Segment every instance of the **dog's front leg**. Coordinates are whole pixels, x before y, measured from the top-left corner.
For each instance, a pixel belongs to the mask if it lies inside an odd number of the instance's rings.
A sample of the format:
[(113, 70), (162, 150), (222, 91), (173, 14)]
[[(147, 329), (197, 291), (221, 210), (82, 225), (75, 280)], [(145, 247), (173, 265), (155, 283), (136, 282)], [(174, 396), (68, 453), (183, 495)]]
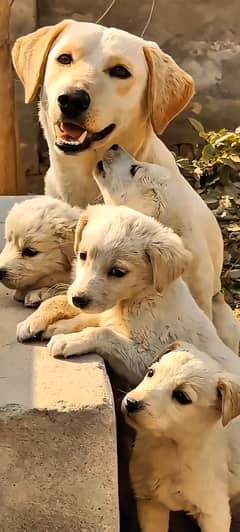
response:
[(48, 345), (49, 352), (53, 356), (62, 356), (66, 358), (75, 355), (81, 355), (91, 353), (96, 353), (102, 356), (105, 360), (117, 374), (123, 377), (132, 385), (138, 384), (143, 377), (150, 362), (150, 358), (144, 359), (144, 352), (139, 352), (135, 343), (129, 338), (108, 328), (102, 327), (88, 327), (79, 333), (67, 334), (60, 334), (52, 337)]
[(164, 506), (160, 503), (155, 504), (152, 500), (138, 499), (137, 502), (137, 510), (140, 528), (142, 532), (168, 532), (169, 528), (169, 510)]
[(215, 507), (210, 514), (206, 512), (207, 513), (202, 513), (197, 521), (202, 532), (230, 532), (231, 524), (231, 515), (229, 506), (228, 501), (221, 501)]
[(22, 342), (29, 339), (33, 338), (37, 336), (44, 331), (52, 324), (59, 320), (73, 318), (79, 315), (80, 311), (74, 307), (69, 304), (66, 295), (60, 295), (49, 299), (43, 302), (36, 311), (27, 318), (22, 322), (18, 324), (17, 329), (17, 337), (18, 341)]

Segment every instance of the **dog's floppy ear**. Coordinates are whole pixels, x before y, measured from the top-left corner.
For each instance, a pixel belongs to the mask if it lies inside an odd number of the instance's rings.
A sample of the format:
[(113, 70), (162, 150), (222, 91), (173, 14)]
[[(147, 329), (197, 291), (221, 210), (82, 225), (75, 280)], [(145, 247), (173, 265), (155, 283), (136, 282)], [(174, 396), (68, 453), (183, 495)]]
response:
[(149, 257), (152, 266), (153, 276), (153, 283), (157, 292), (162, 294), (169, 284), (180, 276), (182, 275), (190, 261), (191, 257), (190, 252), (186, 250), (180, 237), (174, 233), (171, 229), (162, 226), (158, 233), (160, 234), (155, 233), (154, 237), (147, 247), (146, 252)]
[(220, 407), (222, 415), (222, 423), (224, 427), (228, 424), (231, 420), (240, 415), (240, 385), (232, 380), (231, 376), (225, 375), (227, 376), (221, 376), (218, 381), (217, 388), (218, 395), (220, 398)]
[(82, 233), (84, 228), (87, 224), (89, 219), (89, 213), (88, 211), (84, 211), (82, 215), (81, 215), (76, 229), (75, 236), (74, 248), (75, 254), (77, 254), (80, 241), (81, 241)]
[(155, 132), (158, 136), (162, 133), (173, 118), (179, 114), (187, 105), (193, 96), (195, 91), (193, 78), (179, 67), (172, 58), (161, 50), (156, 43), (149, 43), (143, 48), (149, 71), (148, 90), (148, 102), (152, 125)]
[(71, 22), (70, 20), (65, 20), (55, 25), (43, 27), (34, 32), (18, 38), (15, 43), (12, 50), (12, 57), (14, 66), (17, 73), (25, 88), (25, 103), (31, 102), (35, 97), (41, 84), (49, 51), (53, 42), (57, 37)]

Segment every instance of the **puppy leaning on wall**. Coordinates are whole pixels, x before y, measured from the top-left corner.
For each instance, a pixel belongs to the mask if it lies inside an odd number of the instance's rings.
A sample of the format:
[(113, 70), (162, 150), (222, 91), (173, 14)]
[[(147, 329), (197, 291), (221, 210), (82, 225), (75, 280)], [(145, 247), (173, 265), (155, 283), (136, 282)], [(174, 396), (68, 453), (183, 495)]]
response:
[(101, 355), (116, 373), (128, 381), (130, 385), (136, 385), (143, 377), (147, 368), (159, 352), (160, 348), (179, 338), (192, 343), (220, 362), (223, 367), (240, 375), (240, 359), (218, 337), (215, 327), (199, 307), (191, 295), (187, 286), (180, 276), (188, 265), (191, 255), (184, 247), (181, 239), (169, 228), (164, 227), (155, 220), (125, 206), (113, 206), (100, 205), (90, 207), (82, 214), (76, 231), (75, 246), (77, 259), (76, 264), (76, 277), (68, 292), (68, 301), (66, 296), (58, 296), (42, 303), (38, 310), (17, 326), (17, 336), (19, 341), (24, 341), (43, 333), (43, 338), (51, 338), (48, 348), (51, 355), (67, 357), (95, 352)]
[(136, 498), (140, 527), (143, 532), (169, 532), (169, 512), (183, 510), (193, 516), (197, 521), (202, 532), (230, 532), (231, 515), (240, 499), (240, 453), (239, 448), (240, 426), (240, 412), (240, 387), (231, 374), (223, 371), (220, 365), (206, 354), (187, 344), (175, 341), (149, 369), (145, 378), (136, 388), (128, 393), (121, 404), (126, 421), (137, 431), (130, 464), (130, 474), (133, 490)]
[(0, 255), (0, 281), (7, 287), (15, 290), (15, 299), (23, 301), (26, 306), (34, 307), (38, 305), (45, 299), (65, 291), (71, 282), (72, 263), (74, 256), (74, 236), (81, 209), (72, 207), (60, 200), (45, 196), (39, 196), (14, 205), (7, 216), (5, 224), (5, 245)]
[(118, 145), (114, 145), (106, 153), (101, 161), (99, 161), (93, 174), (106, 204), (117, 205), (126, 205), (154, 218), (165, 225), (172, 228), (182, 239), (185, 246), (192, 254), (192, 259), (184, 273), (183, 278), (187, 284), (194, 298), (200, 307), (213, 322), (221, 339), (235, 352), (239, 354), (240, 336), (240, 323), (235, 317), (231, 309), (224, 300), (224, 296), (219, 291), (220, 279), (222, 264), (217, 253), (218, 242), (214, 243), (214, 235), (209, 226), (207, 218), (202, 218), (196, 207), (195, 216), (189, 218), (188, 208), (185, 212), (184, 205), (194, 200), (187, 189), (183, 190), (180, 181), (173, 183), (169, 169), (163, 166), (138, 161)]

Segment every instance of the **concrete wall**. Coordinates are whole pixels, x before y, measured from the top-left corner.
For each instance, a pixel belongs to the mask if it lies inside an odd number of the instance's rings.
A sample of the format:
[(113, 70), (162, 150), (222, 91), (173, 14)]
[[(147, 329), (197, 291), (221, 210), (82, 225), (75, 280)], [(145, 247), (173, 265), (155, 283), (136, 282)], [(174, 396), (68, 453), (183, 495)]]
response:
[[(196, 83), (197, 94), (188, 108), (166, 131), (164, 138), (169, 145), (194, 143), (197, 137), (187, 121), (187, 116), (193, 116), (203, 122), (206, 128), (235, 127), (240, 124), (240, 94), (239, 89), (240, 43), (239, 23), (240, 15), (240, 0), (211, 0), (156, 0), (152, 18), (144, 38), (157, 41), (164, 50), (172, 55), (179, 64), (193, 75)], [(12, 38), (30, 31), (36, 27), (55, 23), (64, 18), (74, 18), (80, 20), (95, 22), (110, 4), (109, 0), (27, 0), (15, 0), (12, 21)], [(116, 26), (139, 35), (144, 27), (152, 4), (151, 0), (117, 0), (102, 22), (108, 26)], [(33, 109), (27, 111), (22, 102), (22, 92), (18, 89), (17, 96), (20, 121), (21, 142), (33, 143), (27, 166), (30, 172), (37, 167), (36, 156), (36, 119)], [(28, 126), (29, 126), (31, 132), (27, 134)]]

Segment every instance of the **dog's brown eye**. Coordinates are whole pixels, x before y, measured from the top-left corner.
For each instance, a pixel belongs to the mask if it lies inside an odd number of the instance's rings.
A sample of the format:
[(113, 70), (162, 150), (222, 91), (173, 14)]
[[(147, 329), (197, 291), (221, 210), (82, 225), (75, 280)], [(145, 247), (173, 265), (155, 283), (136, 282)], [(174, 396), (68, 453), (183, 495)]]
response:
[(58, 62), (65, 65), (67, 64), (71, 64), (72, 62), (72, 55), (70, 54), (61, 54), (57, 59)]
[(129, 72), (127, 68), (122, 65), (117, 65), (115, 66), (110, 68), (108, 72), (111, 78), (112, 77), (116, 77), (122, 79), (126, 79), (130, 77), (131, 77), (131, 73)]
[(179, 404), (184, 405), (191, 404), (192, 402), (189, 396), (186, 392), (185, 392), (181, 390), (177, 389), (172, 392), (172, 398), (176, 400)]
[(87, 258), (87, 252), (80, 252), (79, 256), (80, 258), (80, 260), (85, 261)]
[(35, 249), (28, 247), (30, 248), (27, 248), (23, 249), (22, 254), (23, 258), (25, 256), (32, 257), (36, 256), (39, 252), (39, 251)]
[(115, 268), (113, 268), (109, 271), (109, 275), (112, 276), (120, 278), (126, 275), (127, 273), (127, 271), (119, 268), (113, 267)]
[(149, 378), (153, 377), (154, 373), (154, 370), (151, 368), (150, 368), (147, 374), (147, 375)]
[(136, 173), (140, 167), (139, 165), (132, 165), (130, 168), (130, 174), (134, 177)]

